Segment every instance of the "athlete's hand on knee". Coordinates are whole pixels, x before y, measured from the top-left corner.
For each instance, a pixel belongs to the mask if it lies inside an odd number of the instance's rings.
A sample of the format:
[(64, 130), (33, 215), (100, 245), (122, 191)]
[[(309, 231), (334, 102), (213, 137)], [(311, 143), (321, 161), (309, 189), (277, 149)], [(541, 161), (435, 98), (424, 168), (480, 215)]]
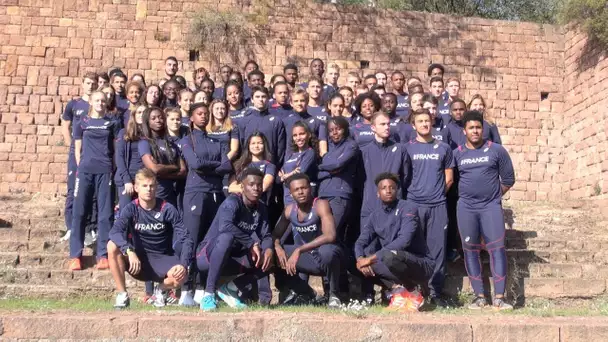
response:
[(361, 257), (357, 259), (357, 268), (360, 268), (365, 267), (371, 265), (371, 258)]
[(283, 248), (279, 246), (275, 246), (275, 250), (280, 268), (285, 270), (286, 269), (287, 261), (287, 257), (285, 252)]
[(134, 185), (131, 183), (126, 183), (124, 184), (125, 190), (124, 188), (125, 194), (132, 195), (134, 194)]
[(272, 259), (273, 257), (273, 252), (271, 248), (269, 248), (264, 251), (264, 256), (262, 266), (262, 271), (265, 272), (270, 268)]
[(255, 243), (251, 248), (251, 256), (256, 268), (260, 268), (262, 261), (261, 255), (261, 251), (260, 247), (258, 243)]
[(289, 275), (296, 275), (297, 271), (296, 270), (296, 266), (300, 255), (300, 251), (297, 247), (292, 254), (288, 259), (286, 268)]
[(127, 253), (128, 258), (129, 262), (129, 273), (135, 275), (139, 274), (139, 273), (141, 269), (141, 263), (137, 255), (134, 251), (129, 250)]
[(360, 269), (360, 270), (366, 278), (367, 277), (373, 277), (376, 275), (371, 267), (372, 266), (365, 266)]
[(174, 268), (173, 266), (169, 272), (169, 275), (179, 282), (180, 282), (184, 279), (185, 279), (187, 273), (185, 267), (181, 265), (175, 265)]

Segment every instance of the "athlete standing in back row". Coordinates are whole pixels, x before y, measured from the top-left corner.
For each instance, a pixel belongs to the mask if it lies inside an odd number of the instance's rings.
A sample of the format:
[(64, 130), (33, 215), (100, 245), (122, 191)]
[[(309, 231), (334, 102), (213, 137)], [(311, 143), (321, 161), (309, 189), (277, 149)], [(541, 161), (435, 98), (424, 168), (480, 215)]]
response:
[(476, 296), (473, 302), (469, 305), (469, 309), (480, 309), (486, 306), (480, 259), (480, 252), (484, 245), (490, 255), (490, 263), (494, 284), (495, 296), (492, 303), (494, 308), (498, 310), (504, 310), (513, 309), (512, 305), (505, 303), (504, 296), (507, 272), (507, 263), (504, 238), (505, 234), (504, 219), (502, 205), (502, 196), (514, 185), (515, 179), (514, 171), (511, 159), (505, 148), (498, 144), (483, 139), (483, 117), (481, 113), (476, 111), (470, 111), (465, 113), (463, 121), (466, 138), (466, 143), (454, 150), (454, 157), (460, 178), (458, 188), (460, 197), (457, 205), (458, 225), (465, 255), (465, 263), (471, 284)]

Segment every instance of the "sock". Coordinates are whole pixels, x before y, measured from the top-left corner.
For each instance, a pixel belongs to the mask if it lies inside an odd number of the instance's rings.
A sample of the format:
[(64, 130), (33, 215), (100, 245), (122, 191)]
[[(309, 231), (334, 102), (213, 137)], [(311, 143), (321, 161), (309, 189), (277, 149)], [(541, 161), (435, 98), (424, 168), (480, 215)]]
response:
[(203, 296), (205, 297), (208, 296), (214, 296), (214, 293), (210, 293), (205, 291)]

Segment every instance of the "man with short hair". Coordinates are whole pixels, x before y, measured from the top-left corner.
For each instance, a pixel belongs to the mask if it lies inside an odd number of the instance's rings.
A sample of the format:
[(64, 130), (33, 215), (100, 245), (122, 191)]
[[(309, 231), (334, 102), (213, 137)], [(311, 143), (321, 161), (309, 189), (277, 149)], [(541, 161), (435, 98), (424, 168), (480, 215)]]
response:
[(377, 85), (377, 80), (375, 75), (371, 74), (364, 76), (364, 80), (363, 82), (369, 91), (371, 91), (372, 88)]
[(453, 183), (453, 159), (452, 150), (448, 144), (434, 138), (432, 132), (434, 118), (427, 109), (421, 109), (411, 114), (411, 121), (417, 136), (406, 145), (411, 164), (412, 179), (408, 188), (408, 200), (415, 204), (429, 251), (434, 264), (434, 270), (429, 282), (431, 304), (442, 307), (447, 307), (446, 301), (441, 297), (445, 278), (445, 268), (448, 219), (446, 203), (446, 194)]
[(70, 100), (66, 106), (61, 119), (61, 130), (63, 137), (64, 146), (69, 146), (67, 181), (67, 192), (65, 206), (65, 214), (66, 234), (60, 239), (63, 241), (69, 241), (70, 234), (72, 223), (72, 215), (74, 196), (74, 188), (76, 179), (77, 167), (74, 151), (74, 143), (73, 136), (74, 126), (79, 125), (82, 117), (88, 115), (89, 109), (89, 96), (97, 89), (98, 83), (98, 75), (93, 72), (88, 72), (83, 76), (81, 85), (82, 91), (82, 95), (79, 99)]
[(381, 172), (389, 172), (398, 175), (403, 191), (399, 191), (398, 198), (404, 198), (407, 180), (409, 174), (410, 162), (405, 145), (396, 142), (390, 138), (390, 118), (388, 114), (384, 112), (378, 112), (372, 117), (371, 124), (371, 129), (374, 134), (374, 140), (361, 148), (365, 174), (365, 181), (363, 187), (363, 205), (361, 211), (361, 225), (364, 226), (372, 212), (379, 207), (379, 203), (376, 192), (375, 179)]
[(481, 249), (485, 247), (490, 257), (490, 267), (492, 274), (495, 295), (492, 302), (493, 308), (497, 310), (510, 310), (514, 307), (507, 303), (504, 297), (507, 278), (507, 259), (505, 247), (505, 228), (502, 204), (502, 197), (515, 184), (515, 174), (510, 156), (503, 146), (483, 139), (483, 114), (477, 111), (466, 111), (463, 120), (466, 143), (454, 150), (454, 158), (459, 176), (458, 190), (459, 196), (457, 207), (458, 226), (465, 256), (465, 263), (470, 282), (476, 297), (468, 307), (475, 310), (482, 309), (487, 305), (484, 288), (480, 254)]
[(126, 93), (125, 88), (127, 81), (127, 77), (123, 72), (118, 72), (111, 75), (110, 83), (115, 92), (116, 104), (117, 108), (124, 112), (129, 109), (130, 103), (126, 97)]
[(361, 233), (355, 244), (356, 267), (364, 276), (362, 288), (366, 300), (373, 302), (373, 283), (379, 283), (389, 290), (391, 308), (418, 311), (424, 300), (419, 286), (427, 283), (432, 273), (433, 266), (424, 237), (424, 233), (420, 226), (415, 206), (408, 202), (398, 198), (400, 183), (399, 177), (394, 174), (384, 172), (378, 174), (374, 181), (376, 188), (376, 193), (382, 204), (374, 210), (366, 224), (362, 225)]
[(405, 79), (405, 75), (399, 71), (395, 71), (391, 76), (392, 91), (397, 97), (397, 106), (396, 110), (399, 117), (405, 118), (409, 116), (410, 105), (409, 104), (409, 95), (405, 89), (406, 80)]
[(178, 69), (178, 62), (175, 56), (169, 56), (165, 61), (165, 68), (164, 68), (166, 79), (168, 80), (176, 76)]
[[(263, 179), (264, 175), (258, 168), (247, 168), (239, 175), (242, 193), (230, 195), (221, 205), (204, 239), (197, 248), (196, 261), (198, 270), (206, 274), (206, 280), (205, 293), (200, 303), (201, 311), (212, 311), (217, 309), (216, 294), (216, 288), (221, 276), (240, 276), (235, 279), (217, 288), (217, 295), (232, 308), (240, 309), (247, 307), (238, 296), (238, 289), (252, 284), (254, 280), (258, 280), (267, 277), (266, 273), (271, 265), (273, 256), (271, 232), (268, 221), (268, 210), (265, 204), (260, 199), (263, 194)], [(265, 298), (264, 302), (269, 303), (271, 298)]]
[[(277, 224), (273, 233), (274, 245), (279, 265), (290, 277), (289, 282), (292, 292), (287, 298), (286, 302), (297, 295), (307, 296), (310, 300), (314, 298), (314, 291), (297, 274), (326, 276), (329, 280), (329, 308), (336, 309), (340, 307), (341, 303), (338, 297), (339, 287), (339, 280), (343, 255), (339, 247), (335, 244), (336, 234), (334, 219), (328, 201), (313, 197), (309, 177), (302, 173), (297, 173), (286, 180), (294, 203), (286, 207)], [(293, 234), (294, 245), (284, 245), (281, 240), (289, 226)]]
[(157, 182), (155, 174), (147, 169), (141, 169), (135, 176), (135, 188), (138, 198), (122, 209), (109, 234), (108, 251), (109, 267), (118, 290), (114, 308), (127, 308), (131, 301), (126, 290), (125, 271), (139, 281), (152, 281), (160, 283), (155, 291), (155, 297), (154, 306), (161, 307), (166, 305), (167, 290), (179, 288), (185, 281), (187, 277), (187, 268), (191, 262), (193, 247), (193, 242), (184, 226), (178, 210), (171, 204), (156, 198)]
[(380, 71), (376, 73), (375, 76), (377, 80), (377, 85), (382, 86), (386, 86), (387, 82), (387, 75), (384, 71)]
[(309, 81), (306, 88), (308, 95), (308, 112), (314, 117), (318, 120), (322, 122), (326, 122), (328, 115), (323, 105), (322, 92), (324, 84), (321, 78), (316, 76), (312, 76)]
[(291, 91), (296, 88), (297, 82), (299, 78), (298, 71), (298, 67), (294, 64), (288, 64), (284, 66), (283, 71), (285, 79), (290, 88), (290, 92)]

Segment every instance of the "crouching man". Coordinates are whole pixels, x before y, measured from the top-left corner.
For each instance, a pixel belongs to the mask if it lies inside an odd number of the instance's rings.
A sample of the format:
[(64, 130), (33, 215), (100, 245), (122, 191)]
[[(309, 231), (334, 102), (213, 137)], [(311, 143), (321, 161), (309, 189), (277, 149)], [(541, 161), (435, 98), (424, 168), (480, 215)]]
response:
[(425, 240), (423, 232), (420, 226), (416, 207), (405, 201), (397, 198), (398, 190), (400, 186), (396, 175), (388, 173), (380, 173), (375, 180), (378, 195), (382, 204), (371, 214), (370, 218), (362, 229), (359, 237), (355, 244), (356, 266), (364, 277), (362, 289), (365, 296), (372, 297), (374, 283), (382, 285), (390, 291), (391, 301), (390, 307), (410, 311), (417, 311), (424, 302), (420, 287), (427, 283), (433, 273), (434, 265)]
[(135, 176), (135, 187), (138, 197), (122, 209), (110, 232), (108, 247), (108, 253), (110, 270), (116, 284), (118, 292), (114, 306), (119, 309), (129, 307), (130, 301), (125, 282), (125, 271), (139, 281), (151, 281), (159, 283), (155, 291), (155, 306), (160, 307), (165, 305), (168, 290), (178, 288), (185, 282), (187, 275), (187, 268), (191, 260), (193, 248), (193, 242), (184, 226), (177, 209), (171, 204), (156, 198), (157, 181), (155, 175), (149, 169), (141, 169)]

